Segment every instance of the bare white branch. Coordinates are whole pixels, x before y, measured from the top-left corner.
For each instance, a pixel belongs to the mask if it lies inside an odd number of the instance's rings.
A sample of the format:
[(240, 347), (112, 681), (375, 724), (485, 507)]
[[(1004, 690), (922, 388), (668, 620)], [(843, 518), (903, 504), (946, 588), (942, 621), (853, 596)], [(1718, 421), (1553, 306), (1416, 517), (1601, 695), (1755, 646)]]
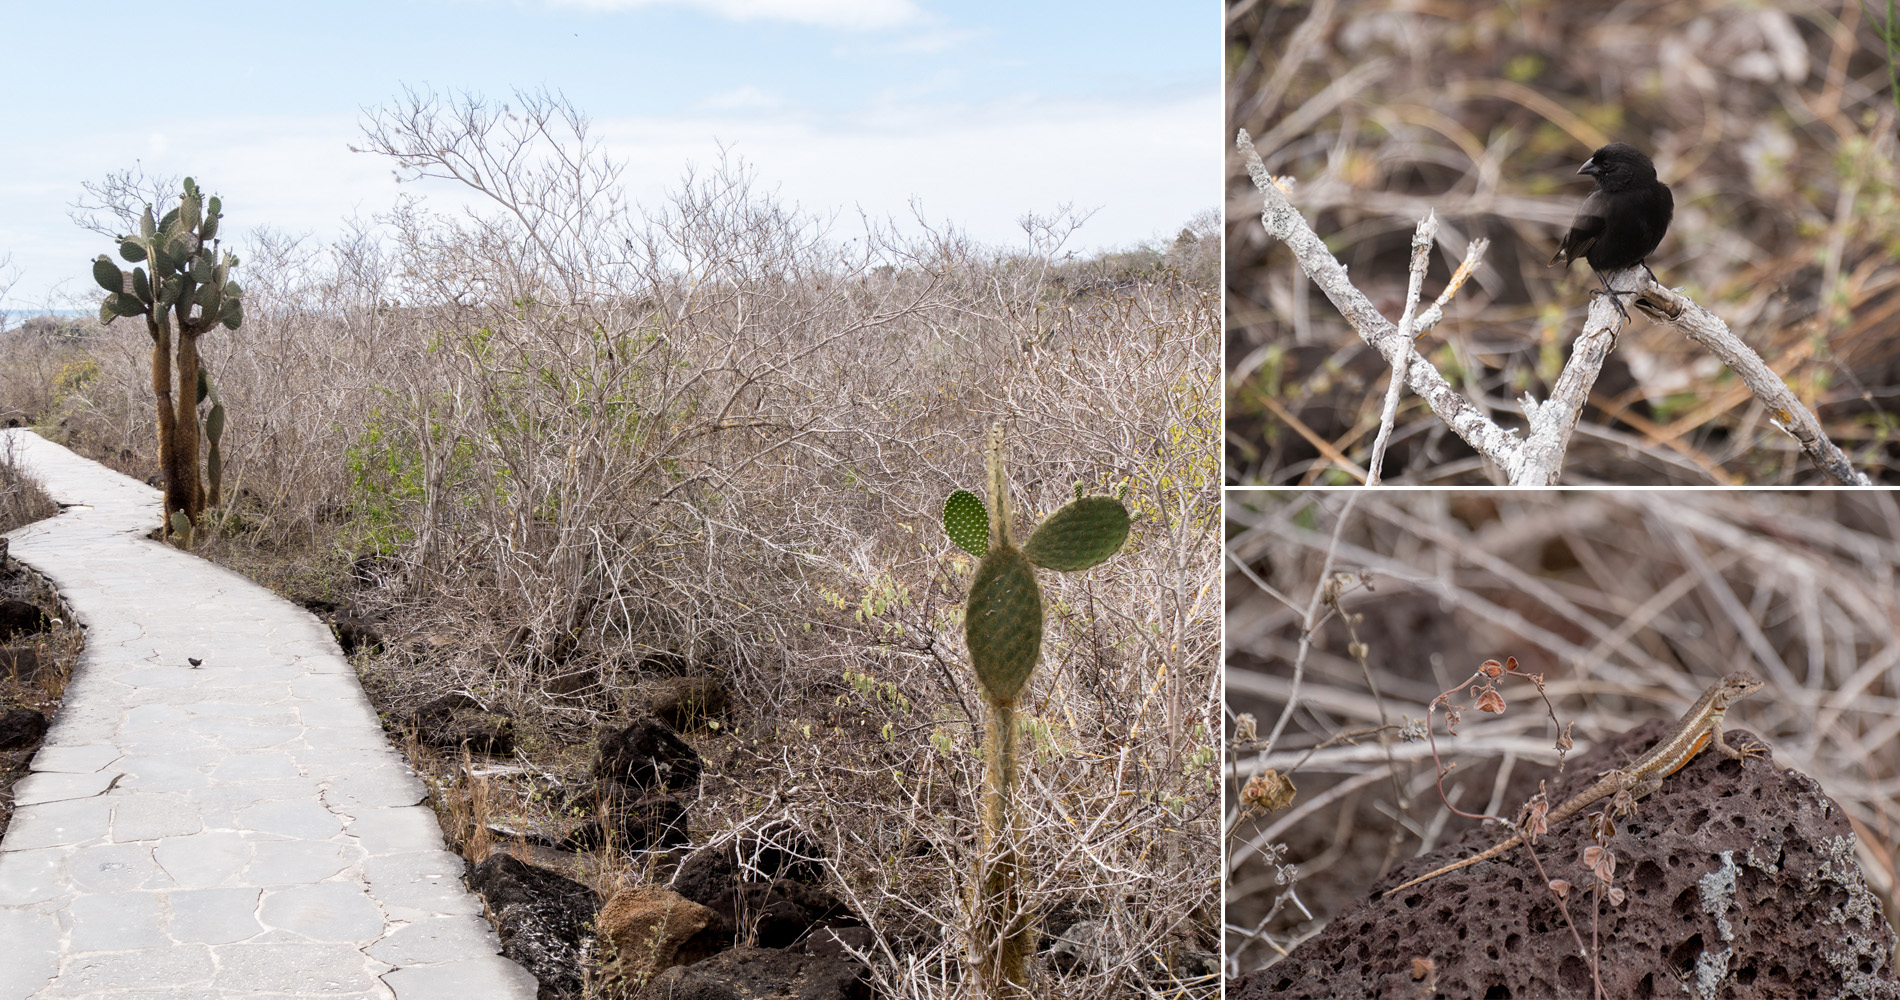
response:
[[(1236, 142), (1251, 178), (1265, 199), (1262, 222), (1268, 234), (1285, 243), (1306, 275), (1325, 293), (1363, 340), (1384, 358), (1397, 374), (1387, 395), (1367, 482), (1376, 485), (1398, 398), (1398, 386), (1409, 385), (1450, 429), (1497, 468), (1511, 486), (1555, 485), (1559, 482), (1567, 445), (1626, 318), (1606, 294), (1596, 299), (1547, 400), (1540, 402), (1527, 394), (1521, 400), (1527, 424), (1525, 437), (1492, 421), (1484, 411), (1456, 391), (1433, 365), (1416, 354), (1414, 338), (1443, 318), (1443, 305), (1483, 254), (1482, 240), (1474, 243), (1463, 266), (1436, 304), (1414, 320), (1412, 315), (1419, 292), (1421, 250), (1415, 236), (1413, 266), (1404, 318), (1395, 326), (1349, 281), (1346, 271), (1287, 198), (1285, 188), (1268, 173), (1247, 132), (1240, 129)], [(1864, 485), (1869, 482), (1826, 436), (1818, 421), (1766, 364), (1716, 317), (1676, 291), (1665, 288), (1639, 268), (1606, 274), (1605, 282), (1621, 296), (1636, 295), (1648, 315), (1679, 328), (1738, 373), (1778, 424), (1797, 439), (1822, 472), (1838, 483)], [(1436, 219), (1430, 211), (1419, 232)]]

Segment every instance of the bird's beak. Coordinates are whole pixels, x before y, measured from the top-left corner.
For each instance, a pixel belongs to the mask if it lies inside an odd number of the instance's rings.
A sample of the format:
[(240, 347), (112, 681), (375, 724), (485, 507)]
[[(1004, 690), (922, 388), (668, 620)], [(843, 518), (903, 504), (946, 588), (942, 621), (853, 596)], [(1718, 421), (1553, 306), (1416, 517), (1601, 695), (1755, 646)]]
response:
[(1586, 161), (1578, 170), (1578, 174), (1595, 176), (1600, 173), (1600, 169), (1595, 163), (1593, 158)]

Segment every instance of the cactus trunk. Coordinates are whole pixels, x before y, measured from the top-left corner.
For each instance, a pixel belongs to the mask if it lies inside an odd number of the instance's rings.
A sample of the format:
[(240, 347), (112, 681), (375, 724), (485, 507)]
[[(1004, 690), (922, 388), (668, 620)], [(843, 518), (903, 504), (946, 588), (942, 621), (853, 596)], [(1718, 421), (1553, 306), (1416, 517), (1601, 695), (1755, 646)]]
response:
[(992, 1000), (1025, 1000), (1029, 994), (1026, 963), (1034, 943), (1033, 927), (1017, 892), (1017, 833), (1011, 801), (1017, 773), (1015, 706), (1012, 702), (991, 702), (986, 724), (985, 771), (981, 848), (976, 857), (971, 904), (972, 961), (984, 994)]
[(188, 331), (181, 329), (177, 344), (176, 391), (174, 402), (177, 412), (173, 422), (174, 452), (180, 473), (177, 488), (179, 502), (177, 508), (184, 512), (192, 525), (198, 525), (203, 513), (203, 493), (199, 471), (199, 425), (197, 413), (198, 362), (197, 337)]
[[(177, 412), (174, 404), (172, 384), (172, 332), (168, 320), (162, 316), (148, 319), (148, 328), (154, 343), (152, 362), (156, 412), (159, 459), (164, 481), (162, 517), (162, 531), (165, 538), (177, 542), (173, 537), (174, 513), (187, 510), (188, 505), (179, 491), (179, 484), (189, 479), (189, 475), (182, 474), (176, 443)], [(182, 471), (188, 471), (190, 466), (183, 466)], [(190, 544), (188, 538), (180, 544)]]

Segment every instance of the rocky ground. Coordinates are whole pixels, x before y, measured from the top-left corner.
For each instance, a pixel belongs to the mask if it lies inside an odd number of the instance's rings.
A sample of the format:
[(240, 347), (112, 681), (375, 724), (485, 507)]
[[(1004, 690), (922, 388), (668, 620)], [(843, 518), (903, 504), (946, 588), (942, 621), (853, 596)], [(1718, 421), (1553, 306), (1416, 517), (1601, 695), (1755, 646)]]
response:
[(84, 634), (65, 612), (55, 593), (40, 577), (6, 556), (6, 540), (0, 537), (0, 835), (12, 820), (12, 785), (27, 774), (28, 763), (39, 748), (84, 645)]

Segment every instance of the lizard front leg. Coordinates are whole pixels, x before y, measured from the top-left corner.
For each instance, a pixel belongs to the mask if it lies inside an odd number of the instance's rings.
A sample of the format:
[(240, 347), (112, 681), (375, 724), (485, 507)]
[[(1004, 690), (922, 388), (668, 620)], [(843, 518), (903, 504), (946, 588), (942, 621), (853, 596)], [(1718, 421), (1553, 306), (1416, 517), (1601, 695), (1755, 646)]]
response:
[(1725, 740), (1722, 726), (1718, 722), (1711, 725), (1711, 745), (1728, 757), (1744, 764), (1748, 759), (1766, 756), (1768, 751), (1764, 745), (1757, 741), (1751, 742), (1747, 745), (1738, 749), (1729, 745)]

